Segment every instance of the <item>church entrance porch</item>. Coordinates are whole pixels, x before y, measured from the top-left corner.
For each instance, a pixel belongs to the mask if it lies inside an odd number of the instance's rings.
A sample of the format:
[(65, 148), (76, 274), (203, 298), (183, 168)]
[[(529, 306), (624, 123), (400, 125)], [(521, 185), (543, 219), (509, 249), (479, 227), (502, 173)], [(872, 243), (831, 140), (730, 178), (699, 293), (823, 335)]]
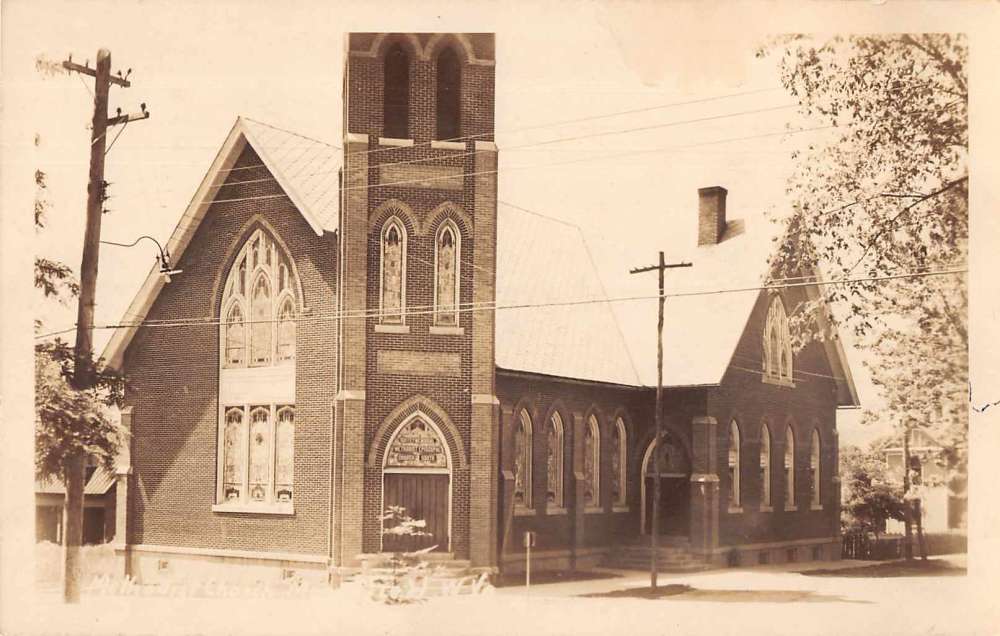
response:
[[(383, 521), (382, 526), (382, 552), (411, 551), (433, 547), (434, 552), (450, 552), (451, 526), (451, 460), (448, 448), (436, 426), (418, 412), (402, 423), (390, 441), (383, 461), (382, 498)], [(402, 517), (408, 517), (417, 522), (409, 533), (404, 528), (407, 524), (400, 522)]]
[(690, 463), (682, 446), (676, 442), (670, 432), (664, 432), (657, 462), (652, 461), (656, 444), (651, 440), (644, 453), (641, 468), (641, 519), (640, 531), (643, 536), (648, 536), (652, 528), (653, 506), (656, 472), (655, 464), (659, 464), (660, 494), (658, 509), (658, 533), (665, 536), (688, 537), (690, 529)]

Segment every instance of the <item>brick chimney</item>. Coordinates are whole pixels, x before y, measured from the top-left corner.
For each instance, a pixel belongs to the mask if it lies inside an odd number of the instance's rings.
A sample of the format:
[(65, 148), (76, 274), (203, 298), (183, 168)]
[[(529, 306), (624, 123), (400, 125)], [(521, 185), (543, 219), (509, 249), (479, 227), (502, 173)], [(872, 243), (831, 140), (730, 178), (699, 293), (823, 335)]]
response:
[(698, 213), (698, 246), (718, 244), (726, 228), (726, 202), (727, 190), (720, 186), (712, 186), (698, 189), (699, 198)]

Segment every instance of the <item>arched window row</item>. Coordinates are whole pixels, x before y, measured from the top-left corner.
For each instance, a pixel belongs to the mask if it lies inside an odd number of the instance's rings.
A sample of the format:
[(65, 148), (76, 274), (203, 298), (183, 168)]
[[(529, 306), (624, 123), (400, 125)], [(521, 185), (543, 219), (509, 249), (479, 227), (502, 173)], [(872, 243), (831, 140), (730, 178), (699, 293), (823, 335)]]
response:
[[(737, 421), (732, 419), (728, 433), (728, 451), (727, 456), (729, 492), (728, 504), (731, 511), (739, 511), (742, 504), (743, 494), (742, 480), (743, 438)], [(760, 506), (767, 511), (772, 507), (773, 452), (773, 441), (770, 428), (763, 422), (760, 429), (759, 446), (759, 470), (758, 475)], [(796, 438), (794, 430), (790, 424), (785, 427), (785, 432), (780, 466), (783, 471), (784, 500), (785, 508), (791, 510), (796, 508)], [(810, 434), (808, 473), (809, 483), (809, 503), (812, 508), (821, 507), (822, 481), (821, 463), (822, 445), (819, 430), (815, 427)]]
[[(433, 323), (438, 326), (455, 327), (459, 325), (461, 279), (461, 259), (462, 237), (457, 225), (452, 219), (446, 219), (438, 227), (434, 237), (433, 290)], [(405, 225), (397, 216), (391, 216), (382, 226), (380, 242), (380, 322), (387, 324), (404, 324), (406, 313), (407, 251), (408, 236)]]
[[(392, 138), (410, 138), (410, 90), (411, 58), (403, 46), (398, 43), (391, 46), (385, 54), (383, 65), (383, 135)], [(462, 66), (461, 59), (452, 47), (445, 46), (435, 60), (435, 139), (441, 140), (458, 139), (461, 135), (461, 82)]]
[(762, 349), (762, 363), (765, 381), (770, 381), (791, 384), (793, 376), (793, 359), (792, 346), (788, 318), (784, 304), (779, 296), (775, 296), (770, 303), (764, 327)]
[(291, 504), (293, 496), (295, 407), (291, 405), (240, 405), (226, 407), (223, 415), (222, 488), (220, 503), (233, 504)]
[[(566, 507), (565, 493), (566, 447), (566, 428), (559, 411), (554, 411), (545, 423), (544, 431), (545, 449), (545, 505), (558, 510)], [(515, 416), (512, 444), (514, 483), (513, 495), (515, 507), (519, 509), (533, 509), (532, 486), (534, 440), (532, 418), (526, 409), (521, 409)], [(581, 447), (583, 454), (583, 502), (585, 507), (592, 510), (602, 507), (602, 436), (597, 416), (591, 415), (584, 424)], [(623, 418), (617, 417), (609, 431), (607, 460), (610, 471), (605, 483), (610, 489), (610, 497), (613, 507), (627, 506), (628, 446), (627, 430)]]
[(223, 314), (221, 355), (223, 368), (261, 367), (292, 363), (295, 359), (296, 341), (296, 283), (291, 265), (286, 256), (267, 233), (259, 229), (247, 240), (231, 267), (224, 290), (222, 305)]

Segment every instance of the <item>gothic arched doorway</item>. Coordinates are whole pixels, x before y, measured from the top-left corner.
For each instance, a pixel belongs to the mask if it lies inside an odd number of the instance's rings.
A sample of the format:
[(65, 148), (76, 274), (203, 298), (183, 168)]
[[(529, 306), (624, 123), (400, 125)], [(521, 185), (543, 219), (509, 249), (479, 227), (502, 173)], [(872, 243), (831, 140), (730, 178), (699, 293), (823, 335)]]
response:
[[(668, 430), (662, 434), (663, 447), (657, 454), (659, 458), (660, 492), (658, 533), (665, 535), (678, 535), (687, 536), (689, 532), (690, 492), (690, 462), (682, 445)], [(641, 534), (649, 534), (651, 530), (652, 510), (655, 470), (653, 460), (655, 441), (651, 439), (642, 457), (640, 486), (641, 494)]]
[(429, 419), (418, 412), (400, 425), (390, 440), (383, 460), (382, 497), (383, 514), (393, 507), (402, 507), (407, 515), (426, 524), (421, 530), (427, 534), (420, 536), (393, 534), (390, 529), (397, 525), (392, 519), (383, 521), (382, 551), (410, 551), (435, 546), (434, 551), (446, 551), (450, 550), (451, 494), (451, 459), (449, 450), (440, 431)]

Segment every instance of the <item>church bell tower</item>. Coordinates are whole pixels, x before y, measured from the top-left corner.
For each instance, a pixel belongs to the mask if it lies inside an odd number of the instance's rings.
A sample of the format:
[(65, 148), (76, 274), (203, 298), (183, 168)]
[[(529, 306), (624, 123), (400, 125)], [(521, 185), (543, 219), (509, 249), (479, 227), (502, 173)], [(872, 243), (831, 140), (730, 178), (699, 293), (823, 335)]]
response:
[[(339, 325), (338, 384), (334, 415), (334, 455), (333, 540), (335, 565), (352, 568), (363, 554), (428, 547), (481, 567), (496, 565), (498, 402), (495, 393), (494, 322), (497, 204), (497, 152), (494, 140), (494, 36), (490, 34), (393, 33), (352, 33), (347, 36), (344, 88), (344, 157), (337, 261)], [(383, 531), (396, 521), (384, 513), (402, 508), (408, 516), (426, 521), (427, 537), (400, 539)]]

